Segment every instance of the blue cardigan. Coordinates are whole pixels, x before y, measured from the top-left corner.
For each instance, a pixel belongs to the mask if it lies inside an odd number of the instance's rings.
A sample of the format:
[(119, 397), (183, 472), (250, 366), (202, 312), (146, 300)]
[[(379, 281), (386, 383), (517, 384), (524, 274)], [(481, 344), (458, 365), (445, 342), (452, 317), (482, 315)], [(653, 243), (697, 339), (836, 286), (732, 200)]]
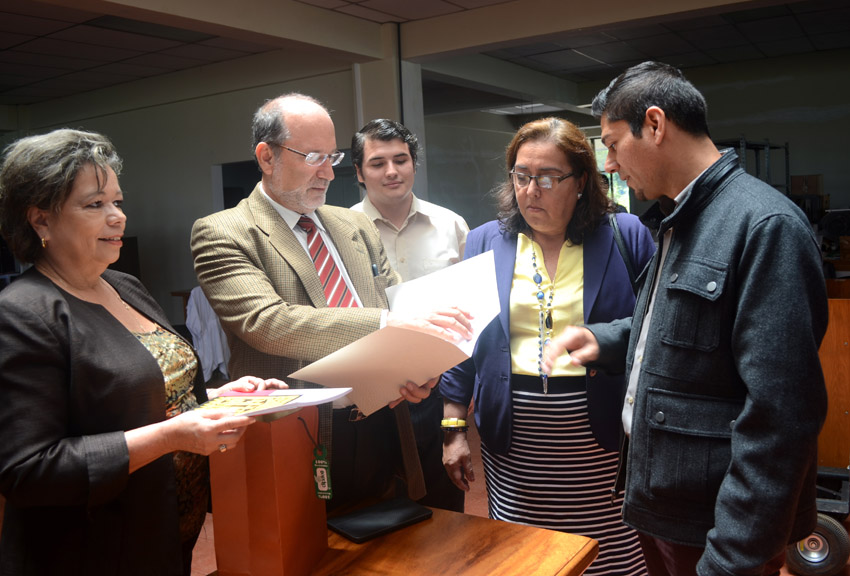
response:
[[(511, 367), (509, 331), (510, 293), (515, 265), (517, 237), (501, 232), (498, 221), (491, 221), (471, 231), (467, 239), (464, 258), (469, 258), (490, 250), (494, 251), (498, 292), (501, 306), (500, 314), (482, 332), (470, 359), (443, 374), (439, 388), (444, 398), (466, 406), (474, 396), (475, 420), (482, 439), (490, 451), (507, 454), (512, 438), (511, 388)], [(583, 245), (584, 275), (583, 307), (585, 323), (610, 321), (632, 315), (635, 300), (627, 271), (613, 238), (613, 232), (606, 218), (596, 230), (586, 235)], [(588, 407), (592, 431), (599, 444), (609, 450), (618, 450), (621, 426), (620, 416), (625, 388), (623, 375), (614, 375), (588, 370), (587, 381)], [(655, 251), (655, 245), (647, 228), (632, 214), (617, 214), (618, 222), (636, 273), (641, 272)]]

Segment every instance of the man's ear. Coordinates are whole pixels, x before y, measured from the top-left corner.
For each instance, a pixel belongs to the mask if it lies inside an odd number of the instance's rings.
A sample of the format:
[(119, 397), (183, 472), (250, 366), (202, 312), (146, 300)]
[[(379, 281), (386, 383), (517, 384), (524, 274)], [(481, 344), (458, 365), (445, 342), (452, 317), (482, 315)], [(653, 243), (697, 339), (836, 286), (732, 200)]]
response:
[(255, 149), (255, 156), (261, 171), (266, 175), (271, 175), (273, 171), (273, 166), (275, 159), (275, 152), (269, 144), (265, 142), (260, 142)]
[(27, 220), (38, 236), (40, 238), (44, 238), (49, 240), (49, 212), (34, 206), (31, 206), (27, 211)]
[(364, 185), (365, 187), (365, 182), (361, 173), (360, 167), (356, 165), (355, 166), (356, 176), (359, 183)]
[(657, 106), (651, 106), (646, 110), (644, 125), (649, 129), (649, 135), (657, 145), (662, 142), (666, 133), (667, 124), (666, 115), (662, 109)]

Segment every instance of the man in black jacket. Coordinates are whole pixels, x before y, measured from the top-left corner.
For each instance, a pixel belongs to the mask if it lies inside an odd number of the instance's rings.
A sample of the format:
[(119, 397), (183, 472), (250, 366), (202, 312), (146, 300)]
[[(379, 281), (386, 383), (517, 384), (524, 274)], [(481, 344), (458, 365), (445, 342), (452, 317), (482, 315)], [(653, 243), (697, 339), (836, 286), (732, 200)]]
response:
[(601, 119), (602, 141), (608, 150), (605, 168), (627, 182), (640, 200), (673, 200), (676, 207), (659, 223), (659, 249), (645, 271), (633, 318), (608, 324), (569, 327), (548, 349), (548, 359), (569, 350), (574, 363), (613, 371), (625, 369), (630, 379), (623, 410), (623, 427), (629, 438), (623, 513), (625, 522), (639, 531), (650, 575), (779, 575), (786, 545), (810, 534), (816, 519), (817, 438), (826, 413), (826, 392), (818, 354), (829, 316), (819, 246), (803, 213), (778, 191), (743, 172), (733, 151), (719, 152), (709, 137), (704, 98), (677, 68), (648, 61), (624, 72), (593, 100), (593, 114)]

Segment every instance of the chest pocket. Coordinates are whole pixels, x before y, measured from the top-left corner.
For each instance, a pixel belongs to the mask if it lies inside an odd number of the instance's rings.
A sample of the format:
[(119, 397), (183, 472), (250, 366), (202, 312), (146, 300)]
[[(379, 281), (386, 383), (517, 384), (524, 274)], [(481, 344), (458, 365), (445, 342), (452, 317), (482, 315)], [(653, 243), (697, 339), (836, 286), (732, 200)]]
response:
[(719, 341), (723, 297), (728, 269), (724, 263), (691, 259), (677, 262), (674, 269), (666, 272), (661, 285), (666, 294), (666, 301), (659, 307), (664, 317), (663, 332), (660, 339), (666, 344), (703, 351), (711, 351), (717, 348)]

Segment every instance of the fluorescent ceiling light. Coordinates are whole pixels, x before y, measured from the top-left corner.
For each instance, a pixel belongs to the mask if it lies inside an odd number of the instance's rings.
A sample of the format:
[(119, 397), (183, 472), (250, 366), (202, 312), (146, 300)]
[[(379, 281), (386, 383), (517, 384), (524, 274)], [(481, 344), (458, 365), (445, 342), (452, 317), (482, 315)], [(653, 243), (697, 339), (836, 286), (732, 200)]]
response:
[(525, 104), (486, 109), (482, 110), (484, 112), (499, 115), (511, 115), (534, 114), (544, 112), (551, 112), (564, 110), (562, 108), (540, 103), (532, 103), (530, 104)]

